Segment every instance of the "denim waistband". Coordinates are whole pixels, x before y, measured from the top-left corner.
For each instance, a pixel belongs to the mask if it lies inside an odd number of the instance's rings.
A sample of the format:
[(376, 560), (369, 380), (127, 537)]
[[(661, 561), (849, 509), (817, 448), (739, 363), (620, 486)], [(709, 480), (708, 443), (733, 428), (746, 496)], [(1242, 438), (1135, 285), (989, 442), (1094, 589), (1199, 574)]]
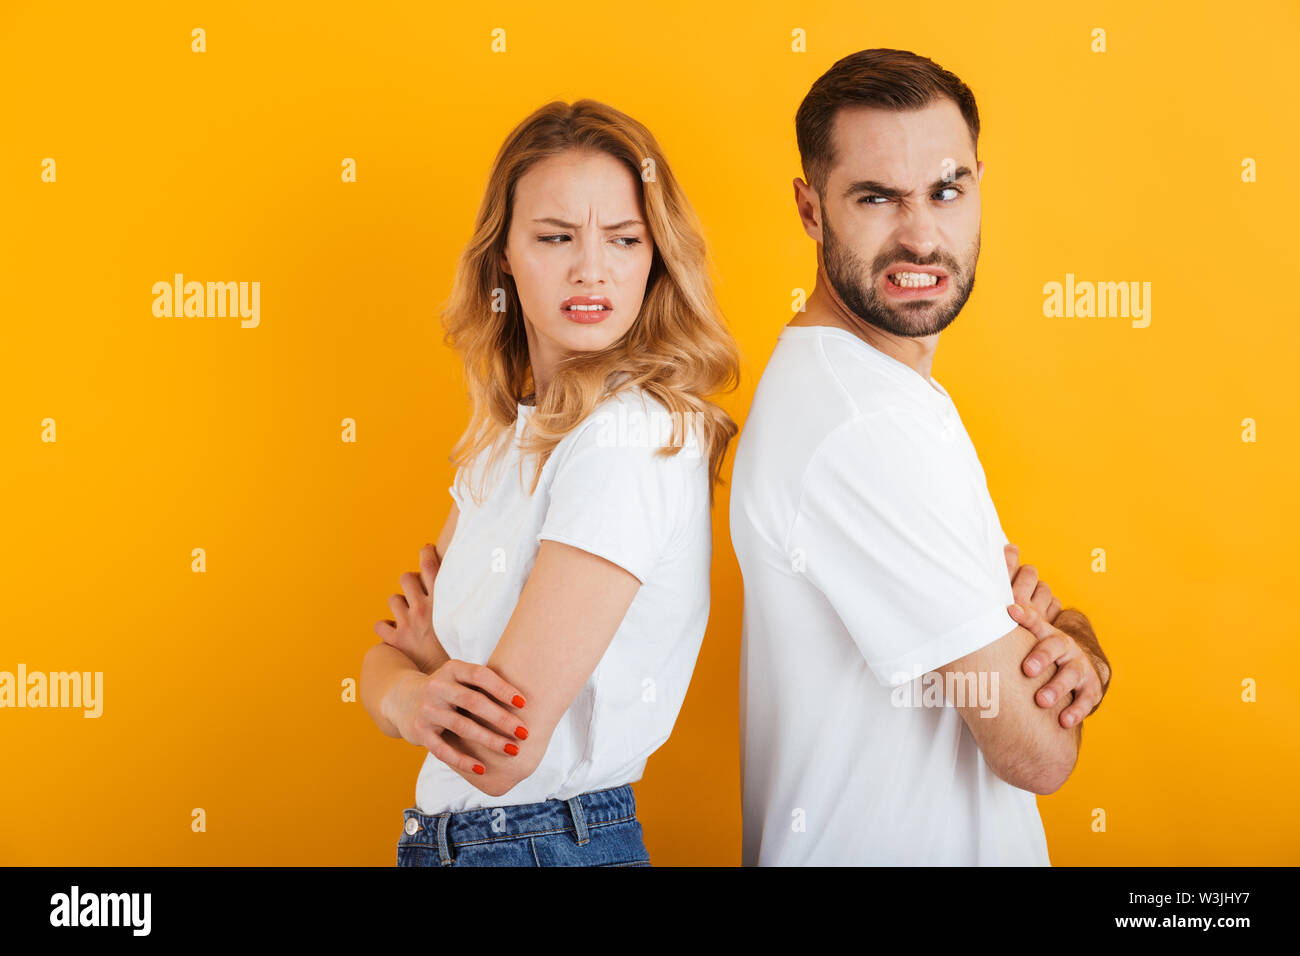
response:
[(553, 799), (536, 803), (427, 814), (415, 808), (406, 808), (403, 812), (405, 819), (403, 845), (422, 844), (439, 850), (444, 863), (454, 858), (453, 847), (499, 840), (572, 831), (579, 846), (588, 843), (590, 828), (625, 822), (635, 818), (635, 803), (632, 786), (626, 785), (587, 792), (566, 800)]

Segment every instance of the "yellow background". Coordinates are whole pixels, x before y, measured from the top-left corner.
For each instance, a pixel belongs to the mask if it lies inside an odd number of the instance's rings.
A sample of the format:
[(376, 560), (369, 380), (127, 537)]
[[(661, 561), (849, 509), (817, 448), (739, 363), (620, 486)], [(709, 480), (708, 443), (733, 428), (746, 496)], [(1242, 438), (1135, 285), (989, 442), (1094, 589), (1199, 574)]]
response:
[[(706, 226), (725, 314), (746, 355), (743, 386), (723, 403), (739, 422), (797, 288), (812, 289), (815, 255), (793, 209), (794, 112), (811, 83), (842, 55), (867, 47), (910, 48), (954, 71), (975, 90), (983, 124), (983, 254), (973, 297), (939, 347), (933, 374), (954, 396), (985, 467), (1006, 531), (1058, 594), (1091, 615), (1116, 670), (1111, 694), (1086, 725), (1080, 765), (1062, 791), (1039, 800), (1054, 864), (1293, 864), (1299, 862), (1295, 592), (1298, 321), (1294, 280), (1297, 7), (1292, 3), (1134, 5), (697, 3), (307, 4), (225, 3), (45, 4), (0, 5), (0, 365), (4, 551), (0, 669), (104, 671), (104, 717), (57, 709), (0, 710), (0, 862), (22, 864), (390, 864), (424, 751), (380, 735), (359, 704), (340, 700), (403, 573), (440, 528), (450, 503), (448, 454), (467, 417), (457, 357), (443, 346), (437, 318), (496, 150), (514, 124), (548, 99), (598, 98), (640, 119), (656, 134)], [(677, 729), (635, 788), (654, 864), (739, 863), (738, 663), (741, 583), (728, 535), (725, 488), (715, 513), (712, 622)], [(1080, 280), (1152, 282), (1152, 325), (1134, 330), (1126, 319), (1044, 318), (1042, 286), (1070, 272)], [(197, 281), (260, 281), (262, 321), (154, 318), (151, 285), (178, 272)], [(1258, 183), (1241, 182), (1242, 158), (1258, 160)], [(343, 158), (357, 159), (358, 183), (340, 182)], [(191, 28), (206, 29), (207, 53), (191, 53)], [(43, 158), (57, 160), (57, 184), (40, 181)], [(356, 419), (358, 443), (340, 441), (342, 419)], [(207, 573), (190, 571), (194, 547), (207, 549)], [(44, 418), (57, 420), (57, 444), (40, 441)], [(192, 808), (207, 810), (207, 832), (191, 832)], [(506, 53), (489, 51), (494, 27), (506, 29)], [(1095, 27), (1107, 30), (1107, 53), (1090, 52)], [(1243, 418), (1257, 421), (1258, 442), (1241, 441)], [(807, 53), (791, 52), (793, 29), (807, 31)], [(1107, 573), (1089, 570), (1097, 547), (1107, 549)], [(1241, 701), (1243, 679), (1257, 681), (1258, 702)]]

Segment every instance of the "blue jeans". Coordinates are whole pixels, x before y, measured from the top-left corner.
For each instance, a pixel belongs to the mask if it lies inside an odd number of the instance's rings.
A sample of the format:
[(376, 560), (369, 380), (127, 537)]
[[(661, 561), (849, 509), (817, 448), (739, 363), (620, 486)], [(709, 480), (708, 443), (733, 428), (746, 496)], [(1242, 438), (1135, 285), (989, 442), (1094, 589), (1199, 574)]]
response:
[(537, 803), (425, 815), (416, 808), (404, 809), (404, 829), (397, 845), (397, 867), (442, 866), (651, 866), (636, 813), (631, 784), (582, 793), (566, 801), (555, 799)]

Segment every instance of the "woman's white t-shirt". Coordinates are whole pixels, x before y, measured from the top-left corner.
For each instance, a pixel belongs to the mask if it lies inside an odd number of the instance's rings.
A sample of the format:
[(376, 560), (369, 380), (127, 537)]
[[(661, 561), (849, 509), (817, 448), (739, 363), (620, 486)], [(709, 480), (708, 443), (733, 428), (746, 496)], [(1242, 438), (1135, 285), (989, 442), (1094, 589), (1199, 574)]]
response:
[(707, 626), (712, 545), (708, 464), (694, 429), (683, 426), (684, 443), (676, 454), (661, 458), (656, 449), (673, 443), (672, 418), (658, 399), (640, 390), (627, 389), (606, 400), (556, 445), (543, 469), (535, 492), (528, 493), (537, 460), (530, 454), (520, 467), (519, 438), (536, 407), (518, 405), (513, 440), (491, 473), (481, 504), (474, 504), (467, 481), (486, 460), (486, 451), (469, 469), (459, 469), (450, 491), (460, 510), (455, 532), (436, 577), (433, 598), (433, 629), (450, 658), (486, 664), (505, 628), (532, 568), (542, 539), (556, 540), (607, 559), (634, 574), (642, 583), (602, 659), (557, 725), (538, 769), (501, 797), (488, 796), (428, 753), (416, 784), (416, 804), (424, 814), (533, 803), (638, 781), (649, 755), (667, 740), (680, 710)]

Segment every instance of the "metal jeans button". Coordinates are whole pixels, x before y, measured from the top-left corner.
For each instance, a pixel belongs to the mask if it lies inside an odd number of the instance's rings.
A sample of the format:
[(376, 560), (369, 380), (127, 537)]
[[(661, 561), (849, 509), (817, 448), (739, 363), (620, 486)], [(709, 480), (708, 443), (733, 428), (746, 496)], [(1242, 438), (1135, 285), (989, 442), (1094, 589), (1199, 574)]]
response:
[(409, 835), (415, 834), (421, 827), (418, 821), (413, 817), (408, 817), (405, 822), (404, 828), (406, 833)]

